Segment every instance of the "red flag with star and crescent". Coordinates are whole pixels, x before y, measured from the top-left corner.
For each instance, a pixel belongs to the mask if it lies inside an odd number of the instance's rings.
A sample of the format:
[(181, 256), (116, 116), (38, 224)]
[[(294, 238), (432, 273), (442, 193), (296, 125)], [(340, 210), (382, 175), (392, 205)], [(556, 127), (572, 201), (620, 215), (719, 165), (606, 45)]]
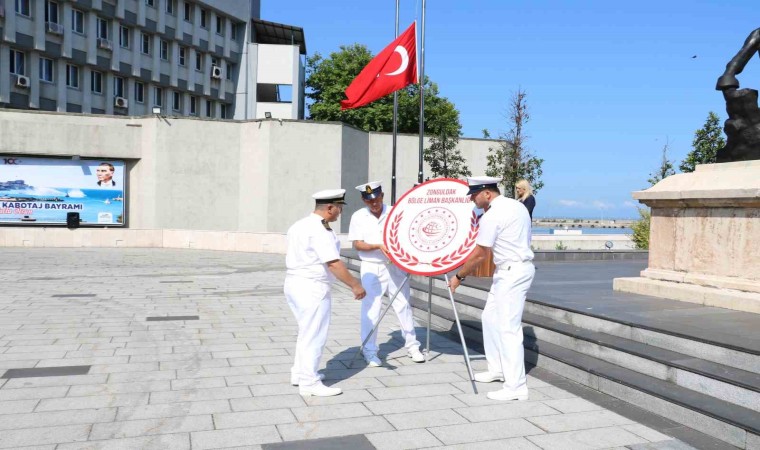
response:
[(412, 25), (370, 61), (348, 87), (345, 92), (347, 100), (341, 101), (341, 110), (356, 108), (363, 106), (409, 85), (417, 82), (416, 37), (416, 23), (412, 23)]

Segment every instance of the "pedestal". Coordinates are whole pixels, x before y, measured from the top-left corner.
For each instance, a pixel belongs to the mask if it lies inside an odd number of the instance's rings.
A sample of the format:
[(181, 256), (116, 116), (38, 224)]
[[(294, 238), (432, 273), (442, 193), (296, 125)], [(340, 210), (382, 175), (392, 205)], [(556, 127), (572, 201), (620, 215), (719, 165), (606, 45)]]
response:
[(695, 172), (670, 176), (648, 190), (633, 192), (633, 197), (651, 208), (652, 213), (648, 269), (641, 272), (641, 277), (615, 279), (613, 286), (615, 290), (675, 299), (707, 305), (760, 313), (760, 160), (698, 165)]

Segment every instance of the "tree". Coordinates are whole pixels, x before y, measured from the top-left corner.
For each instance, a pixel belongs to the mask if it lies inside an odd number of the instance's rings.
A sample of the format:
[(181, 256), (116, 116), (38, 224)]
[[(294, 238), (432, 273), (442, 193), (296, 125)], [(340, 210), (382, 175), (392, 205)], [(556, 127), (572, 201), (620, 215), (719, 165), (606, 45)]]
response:
[[(306, 95), (312, 102), (309, 106), (309, 118), (318, 121), (340, 121), (368, 131), (376, 131), (391, 132), (393, 125), (393, 95), (391, 94), (363, 107), (344, 111), (340, 111), (340, 101), (345, 99), (344, 91), (353, 80), (373, 57), (365, 45), (358, 44), (347, 46), (341, 46), (340, 51), (331, 53), (327, 59), (316, 53), (307, 59)], [(431, 133), (446, 126), (445, 120), (456, 121), (455, 126), (461, 128), (458, 111), (455, 115), (447, 114), (451, 110), (456, 111), (456, 107), (446, 98), (439, 95), (438, 86), (425, 77), (425, 133)], [(419, 130), (419, 85), (414, 84), (398, 91), (398, 132), (403, 133), (417, 134)]]
[(696, 131), (692, 145), (693, 150), (687, 154), (686, 158), (682, 162), (679, 167), (682, 172), (693, 172), (697, 164), (706, 164), (715, 163), (717, 159), (717, 151), (725, 146), (725, 142), (720, 125), (720, 119), (714, 112), (710, 111), (703, 127)]
[(461, 133), (461, 126), (459, 122), (459, 112), (451, 105), (442, 105), (437, 117), (430, 121), (428, 134), (430, 145), (423, 152), (423, 159), (431, 166), (432, 177), (461, 178), (472, 175), (463, 156), (457, 147)]
[(530, 118), (526, 100), (527, 93), (519, 88), (511, 97), (506, 118), (510, 126), (509, 131), (501, 135), (498, 146), (489, 150), (486, 174), (490, 176), (502, 177), (502, 184), (505, 190), (504, 194), (509, 197), (514, 197), (515, 185), (521, 179), (526, 179), (532, 186), (534, 193), (539, 191), (544, 184), (541, 180), (543, 159), (534, 156), (525, 146), (527, 137), (524, 133), (524, 128)]
[(640, 219), (632, 224), (631, 228), (633, 232), (631, 238), (637, 249), (648, 249), (649, 247), (650, 228), (651, 218), (651, 212), (645, 208), (638, 208)]
[(662, 160), (659, 168), (654, 172), (650, 174), (648, 181), (652, 187), (653, 186), (663, 179), (667, 177), (675, 174), (672, 161), (668, 160), (667, 156), (667, 152), (669, 148), (669, 142), (666, 142), (662, 150)]

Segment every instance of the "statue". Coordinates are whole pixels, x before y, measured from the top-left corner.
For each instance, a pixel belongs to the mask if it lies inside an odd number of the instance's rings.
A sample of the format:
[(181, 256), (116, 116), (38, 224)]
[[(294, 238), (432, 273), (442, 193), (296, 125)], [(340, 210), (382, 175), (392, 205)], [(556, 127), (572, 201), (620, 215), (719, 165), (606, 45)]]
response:
[(717, 162), (728, 162), (760, 159), (760, 110), (758, 106), (758, 91), (754, 89), (739, 89), (739, 82), (735, 75), (740, 74), (753, 55), (760, 50), (760, 28), (750, 33), (743, 46), (727, 65), (725, 71), (719, 78), (716, 85), (716, 90), (722, 91), (726, 104), (726, 108), (728, 115), (724, 128), (727, 138), (727, 145), (718, 151)]

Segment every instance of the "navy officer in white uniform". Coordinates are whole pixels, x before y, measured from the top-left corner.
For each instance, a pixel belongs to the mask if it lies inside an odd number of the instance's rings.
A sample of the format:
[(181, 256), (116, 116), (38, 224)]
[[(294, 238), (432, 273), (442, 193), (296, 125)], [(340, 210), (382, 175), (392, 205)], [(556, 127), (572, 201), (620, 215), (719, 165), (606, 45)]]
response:
[(476, 247), (455, 276), (450, 279), (449, 286), (453, 292), (468, 275), (492, 252), (496, 267), (491, 288), (482, 315), (484, 346), (489, 371), (475, 374), (475, 381), (482, 382), (503, 381), (503, 389), (487, 393), (489, 399), (508, 401), (526, 401), (529, 395), (526, 381), (521, 320), (526, 297), (534, 277), (535, 269), (532, 263), (533, 253), (530, 247), (531, 220), (527, 210), (519, 201), (501, 196), (498, 187), (501, 178), (482, 176), (468, 178), (469, 194), (476, 207), (486, 210), (480, 219)]
[[(357, 251), (361, 261), (361, 281), (368, 294), (362, 302), (360, 335), (363, 342), (380, 320), (383, 294), (391, 298), (403, 283), (407, 274), (391, 263), (387, 255), (387, 249), (383, 243), (383, 232), (390, 210), (383, 202), (384, 195), (380, 181), (373, 181), (355, 187), (360, 192), (366, 207), (355, 212), (351, 218), (348, 237)], [(399, 320), (408, 355), (415, 362), (424, 362), (425, 358), (419, 350), (420, 344), (416, 337), (412, 308), (409, 303), (410, 293), (410, 286), (408, 281), (395, 298), (393, 307)], [(367, 342), (364, 348), (364, 357), (370, 367), (380, 367), (381, 362), (377, 355), (377, 331)]]
[(313, 213), (292, 225), (287, 232), (286, 276), (284, 286), (285, 296), (298, 324), (298, 333), (294, 364), (291, 370), (291, 383), (299, 386), (299, 393), (304, 396), (331, 396), (341, 394), (341, 389), (324, 386), (321, 381), (323, 376), (317, 373), (328, 332), (331, 308), (331, 284), (336, 278), (348, 286), (356, 299), (361, 300), (366, 294), (361, 282), (350, 274), (339, 256), (340, 243), (329, 224), (337, 220), (345, 203), (345, 189), (334, 189), (318, 192), (313, 195), (316, 205)]

